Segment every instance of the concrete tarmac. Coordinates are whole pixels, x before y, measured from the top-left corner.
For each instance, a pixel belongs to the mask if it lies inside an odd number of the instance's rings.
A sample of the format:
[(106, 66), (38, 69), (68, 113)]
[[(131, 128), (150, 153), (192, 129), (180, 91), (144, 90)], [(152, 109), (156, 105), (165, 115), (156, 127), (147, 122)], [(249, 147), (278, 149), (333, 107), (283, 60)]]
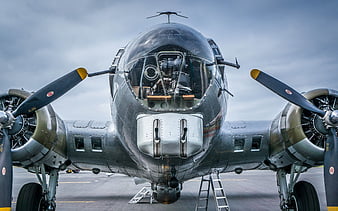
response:
[[(61, 172), (57, 189), (57, 211), (71, 211), (75, 210), (84, 211), (96, 211), (115, 210), (122, 211), (126, 210), (141, 211), (153, 211), (163, 210), (167, 211), (186, 210), (194, 210), (196, 204), (200, 182), (200, 178), (193, 179), (185, 182), (181, 194), (181, 198), (175, 203), (168, 205), (157, 203), (150, 204), (148, 199), (143, 199), (139, 204), (128, 204), (128, 202), (139, 190), (148, 184), (135, 185), (133, 178), (118, 174), (108, 175), (104, 173), (95, 175), (90, 172), (84, 172), (68, 174)], [(228, 198), (229, 205), (232, 211), (240, 211), (244, 210), (257, 211), (265, 211), (279, 210), (279, 200), (275, 173), (271, 171), (246, 171), (239, 175), (233, 173), (221, 174), (222, 183)], [(323, 168), (312, 168), (307, 172), (302, 174), (300, 180), (310, 181), (315, 187), (319, 196), (321, 210), (327, 210), (326, 206), (323, 176)], [(13, 200), (12, 207), (15, 211), (16, 200), (20, 189), (25, 183), (32, 182), (37, 182), (36, 176), (21, 168), (14, 168)], [(212, 192), (209, 201), (209, 210), (216, 210)]]

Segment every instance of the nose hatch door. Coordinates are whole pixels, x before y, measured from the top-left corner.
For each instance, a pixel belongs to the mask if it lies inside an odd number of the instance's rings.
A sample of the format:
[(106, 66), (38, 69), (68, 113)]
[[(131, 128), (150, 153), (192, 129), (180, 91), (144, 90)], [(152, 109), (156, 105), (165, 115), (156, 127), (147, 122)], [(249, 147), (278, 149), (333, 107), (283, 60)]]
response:
[(142, 114), (137, 116), (137, 146), (142, 153), (158, 158), (165, 156), (186, 158), (195, 154), (201, 150), (203, 143), (203, 116), (200, 114), (189, 114), (167, 113), (161, 114)]

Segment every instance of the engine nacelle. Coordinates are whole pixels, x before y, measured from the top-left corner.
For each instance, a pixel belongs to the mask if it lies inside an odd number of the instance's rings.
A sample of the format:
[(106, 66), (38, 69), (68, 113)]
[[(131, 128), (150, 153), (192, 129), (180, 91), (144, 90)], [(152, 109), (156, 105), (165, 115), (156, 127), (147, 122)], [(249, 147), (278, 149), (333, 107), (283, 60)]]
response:
[[(314, 166), (323, 164), (324, 156), (324, 146), (327, 134), (327, 130), (320, 116), (289, 103), (275, 119), (272, 123), (270, 135), (270, 156), (269, 160), (275, 167), (279, 168), (287, 166), (295, 162), (305, 164), (310, 166)], [(329, 110), (333, 110), (338, 108), (338, 93), (336, 90), (324, 89), (316, 89), (303, 94), (310, 101), (319, 108), (326, 111)]]
[[(52, 107), (49, 105), (37, 110), (33, 115), (21, 115), (17, 117), (13, 126), (9, 131), (10, 139), (12, 146), (12, 154), (13, 164), (17, 166), (28, 167), (34, 164), (43, 163), (51, 167), (56, 168), (60, 167), (66, 160), (66, 139), (65, 126), (63, 122), (55, 113)], [(25, 100), (25, 99), (32, 94), (24, 90), (10, 89), (8, 93), (0, 95), (0, 110), (6, 110), (10, 109), (15, 110), (17, 106)]]

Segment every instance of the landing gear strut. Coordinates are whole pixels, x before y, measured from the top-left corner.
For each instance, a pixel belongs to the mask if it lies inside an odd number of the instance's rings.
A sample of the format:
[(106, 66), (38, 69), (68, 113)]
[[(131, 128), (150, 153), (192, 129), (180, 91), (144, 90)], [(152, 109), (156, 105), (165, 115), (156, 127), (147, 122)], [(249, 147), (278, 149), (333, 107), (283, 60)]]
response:
[[(59, 170), (54, 168), (50, 169), (48, 173), (47, 173), (43, 164), (37, 167), (34, 167), (34, 170), (40, 183), (41, 184), (35, 183), (29, 183), (24, 185), (20, 190), (17, 202), (16, 210), (19, 211), (33, 210), (40, 211), (55, 211), (56, 207), (55, 197), (56, 193), (56, 188), (58, 184)], [(47, 183), (47, 174), (49, 174), (49, 183)]]
[(280, 200), (280, 206), (281, 210), (286, 211), (320, 211), (318, 197), (315, 189), (312, 184), (304, 181), (297, 182), (301, 173), (307, 170), (307, 167), (304, 167), (292, 164), (289, 179), (287, 182), (287, 171), (284, 169), (277, 169), (277, 182)]

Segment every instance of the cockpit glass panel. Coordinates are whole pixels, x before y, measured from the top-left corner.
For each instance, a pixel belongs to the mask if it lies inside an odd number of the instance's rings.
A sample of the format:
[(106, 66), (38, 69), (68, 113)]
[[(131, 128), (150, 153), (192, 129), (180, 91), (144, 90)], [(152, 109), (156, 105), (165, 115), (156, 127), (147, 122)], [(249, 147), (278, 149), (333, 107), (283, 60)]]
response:
[(151, 109), (160, 110), (173, 110), (190, 108), (199, 103), (204, 94), (209, 86), (212, 79), (214, 65), (210, 65), (210, 62), (202, 58), (189, 54), (189, 52), (179, 51), (159, 51), (150, 53), (147, 56), (139, 58), (127, 64), (126, 77), (136, 97), (143, 102), (141, 103)]

